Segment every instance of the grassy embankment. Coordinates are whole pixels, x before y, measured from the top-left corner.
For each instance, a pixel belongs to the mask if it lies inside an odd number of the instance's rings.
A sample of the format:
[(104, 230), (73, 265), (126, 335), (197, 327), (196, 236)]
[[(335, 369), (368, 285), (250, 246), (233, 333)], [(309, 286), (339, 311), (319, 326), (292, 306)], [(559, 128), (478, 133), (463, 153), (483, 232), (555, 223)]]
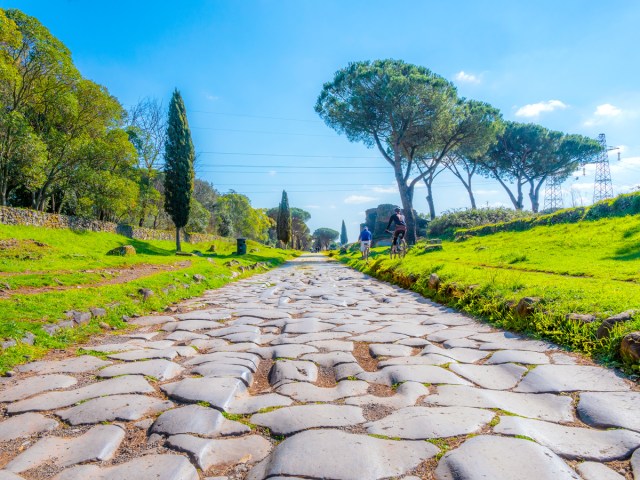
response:
[[(442, 251), (424, 252), (425, 243), (412, 248), (403, 260), (389, 260), (389, 248), (375, 248), (367, 265), (359, 259), (359, 253), (353, 252), (337, 256), (340, 260), (365, 273), (402, 285), (431, 298), (479, 316), (499, 327), (514, 331), (525, 332), (535, 337), (548, 339), (571, 349), (584, 352), (607, 364), (620, 365), (618, 350), (621, 339), (627, 332), (640, 330), (640, 314), (636, 314), (633, 321), (615, 326), (609, 338), (597, 339), (595, 333), (602, 319), (629, 309), (640, 309), (640, 218), (637, 214), (621, 217), (535, 227), (526, 231), (504, 232), (469, 238), (462, 242), (444, 241)], [(542, 299), (533, 315), (522, 317), (514, 313), (513, 305), (525, 296)], [(565, 318), (570, 313), (595, 314), (598, 320), (587, 324)], [(433, 272), (441, 278), (438, 291), (429, 288), (428, 279)], [(624, 365), (627, 371), (640, 371), (640, 365)]]
[[(249, 241), (247, 255), (235, 256), (235, 240), (223, 239), (214, 241), (215, 253), (206, 252), (212, 244), (182, 244), (185, 252), (201, 251), (203, 256), (175, 256), (175, 243), (166, 241), (146, 241), (134, 240), (114, 234), (0, 225), (0, 339), (21, 339), (28, 331), (35, 335), (34, 346), (22, 343), (0, 352), (0, 374), (6, 371), (14, 365), (43, 355), (51, 349), (60, 349), (87, 339), (91, 335), (99, 333), (104, 329), (99, 324), (103, 322), (115, 329), (127, 329), (122, 316), (161, 311), (174, 302), (199, 295), (205, 290), (217, 288), (233, 280), (233, 275), (242, 278), (266, 269), (240, 271), (240, 266), (266, 262), (273, 267), (296, 255), (296, 252), (274, 249)], [(42, 329), (43, 324), (65, 319), (65, 312), (70, 310), (87, 311), (93, 307), (106, 308), (107, 315), (72, 329), (63, 329), (51, 336)], [(107, 256), (106, 252), (113, 248), (128, 244), (136, 247), (137, 255), (128, 257)], [(153, 290), (154, 294), (144, 301), (139, 291), (143, 288)], [(198, 283), (192, 277), (196, 274), (203, 275), (206, 279)], [(231, 260), (238, 260), (239, 265), (225, 266)]]

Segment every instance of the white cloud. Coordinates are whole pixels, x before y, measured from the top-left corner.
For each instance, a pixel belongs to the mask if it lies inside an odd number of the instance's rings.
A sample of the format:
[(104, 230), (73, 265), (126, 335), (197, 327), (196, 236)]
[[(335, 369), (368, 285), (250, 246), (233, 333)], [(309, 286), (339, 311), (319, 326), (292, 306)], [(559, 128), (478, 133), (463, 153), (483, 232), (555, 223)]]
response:
[(398, 192), (398, 187), (396, 186), (390, 186), (386, 187), (380, 186), (376, 186), (372, 188), (372, 191), (378, 193), (394, 193)]
[(605, 103), (597, 106), (591, 117), (587, 119), (584, 123), (585, 126), (594, 126), (599, 125), (606, 122), (606, 120), (616, 118), (614, 117), (619, 117), (625, 113), (619, 108), (609, 103)]
[(593, 182), (589, 183), (576, 183), (570, 186), (572, 190), (581, 191), (593, 191), (594, 187), (594, 186)]
[(304, 208), (309, 209), (320, 209), (321, 207), (317, 205), (305, 205)]
[(454, 78), (459, 82), (462, 83), (479, 84), (481, 81), (481, 77), (473, 74), (467, 73), (462, 70), (456, 74)]
[(550, 100), (546, 101), (542, 101), (537, 103), (524, 105), (517, 110), (515, 114), (518, 117), (534, 118), (545, 112), (551, 112), (558, 109), (565, 109), (569, 106), (559, 100)]
[(620, 115), (622, 112), (622, 110), (615, 106), (607, 103), (597, 106), (594, 115), (598, 116), (607, 117), (614, 117)]
[(610, 158), (610, 169), (612, 173), (617, 173), (628, 172), (630, 175), (634, 173), (637, 175), (640, 170), (640, 156), (636, 157), (623, 157), (619, 162)]
[(219, 100), (219, 97), (211, 94), (205, 94), (205, 96), (206, 100), (211, 101), (215, 101)]
[(344, 199), (344, 203), (349, 204), (359, 204), (368, 203), (373, 201), (377, 199), (374, 197), (367, 196), (361, 195), (350, 195)]

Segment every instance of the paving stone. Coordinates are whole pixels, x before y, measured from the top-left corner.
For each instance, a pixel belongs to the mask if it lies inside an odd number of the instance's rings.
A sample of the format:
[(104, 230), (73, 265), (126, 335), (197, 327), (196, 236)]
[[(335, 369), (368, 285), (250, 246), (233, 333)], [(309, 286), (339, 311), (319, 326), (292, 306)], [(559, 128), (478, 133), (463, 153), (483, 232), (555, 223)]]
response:
[(603, 464), (595, 462), (584, 462), (575, 467), (583, 480), (625, 480), (625, 477)]
[(364, 371), (361, 366), (357, 363), (346, 363), (334, 366), (334, 375), (337, 382), (339, 382), (346, 379), (350, 380), (354, 380), (357, 375), (364, 373)]
[(411, 347), (402, 345), (392, 344), (370, 344), (369, 347), (370, 354), (374, 357), (386, 356), (391, 357), (404, 357), (411, 356), (413, 351)]
[(206, 332), (208, 336), (217, 337), (224, 337), (224, 336), (242, 333), (251, 333), (259, 335), (261, 334), (260, 328), (252, 325), (238, 325), (224, 326), (220, 325), (220, 328), (213, 329)]
[(228, 320), (232, 318), (231, 314), (227, 312), (218, 311), (210, 310), (197, 310), (188, 312), (175, 315), (176, 318), (183, 321), (200, 320), (206, 320), (217, 321)]
[(184, 369), (179, 365), (170, 361), (162, 359), (155, 359), (142, 362), (131, 362), (109, 366), (99, 371), (96, 376), (105, 378), (121, 376), (122, 375), (141, 375), (150, 376), (162, 381), (169, 380), (181, 374)]
[(250, 352), (256, 354), (265, 359), (288, 358), (296, 359), (305, 354), (317, 352), (317, 348), (308, 345), (288, 344), (283, 345), (279, 345), (268, 347), (262, 347), (251, 349)]
[(487, 365), (475, 365), (454, 363), (449, 366), (450, 370), (480, 386), (488, 389), (503, 390), (508, 390), (516, 386), (524, 374), (528, 371), (526, 367), (513, 364)]
[(484, 358), (489, 355), (489, 351), (480, 351), (475, 349), (463, 348), (455, 348), (447, 349), (438, 347), (435, 345), (428, 345), (421, 351), (421, 355), (430, 354), (436, 354), (448, 357), (459, 362), (468, 363), (474, 363)]
[(135, 375), (128, 375), (87, 385), (83, 387), (73, 390), (46, 393), (7, 405), (7, 412), (11, 414), (30, 411), (37, 411), (52, 410), (69, 406), (87, 400), (98, 397), (113, 395), (141, 393), (151, 393), (155, 391), (151, 385), (141, 376)]
[(455, 348), (469, 348), (478, 349), (482, 343), (468, 338), (459, 338), (455, 339), (447, 340), (443, 342), (443, 346), (448, 349)]
[(522, 439), (483, 435), (471, 438), (466, 441), (459, 447), (445, 454), (438, 464), (435, 474), (436, 480), (484, 480), (488, 479), (513, 480), (580, 480), (579, 476), (555, 454), (547, 448), (530, 441)]
[(4, 468), (10, 472), (19, 473), (32, 469), (46, 462), (55, 460), (55, 464), (60, 467), (66, 467), (88, 461), (104, 461), (111, 458), (126, 435), (124, 430), (118, 426), (112, 425), (99, 425), (92, 428), (81, 436), (68, 438), (52, 437), (42, 439), (9, 462)]
[(24, 478), (23, 477), (8, 471), (4, 470), (0, 470), (0, 480), (24, 480)]
[(549, 358), (544, 353), (519, 350), (502, 350), (494, 353), (485, 363), (486, 364), (520, 363), (530, 365), (536, 365), (549, 364), (550, 362)]
[(165, 324), (162, 328), (162, 330), (167, 332), (182, 331), (194, 332), (200, 330), (211, 330), (216, 328), (220, 325), (218, 322), (209, 320), (198, 320), (194, 319), (192, 320), (183, 320)]
[(170, 322), (174, 322), (177, 320), (173, 317), (169, 316), (145, 316), (139, 317), (129, 319), (128, 323), (141, 326), (149, 326), (167, 323)]
[(245, 316), (254, 317), (266, 320), (288, 319), (291, 316), (287, 313), (282, 311), (263, 308), (259, 309), (239, 309), (234, 312), (237, 316)]
[(433, 457), (438, 451), (437, 447), (427, 442), (401, 441), (384, 440), (364, 435), (351, 434), (338, 430), (310, 430), (294, 435), (278, 445), (268, 457), (253, 468), (247, 476), (247, 480), (260, 480), (279, 476), (283, 477), (322, 478), (340, 480), (377, 480), (401, 475), (417, 467), (420, 463)]
[(405, 335), (394, 333), (382, 333), (375, 332), (356, 336), (350, 338), (350, 340), (358, 342), (377, 343), (391, 343), (407, 338), (407, 336)]
[(559, 455), (572, 460), (581, 459), (585, 460), (606, 461), (620, 460), (628, 457), (632, 451), (640, 446), (640, 434), (626, 430), (609, 430), (605, 431), (574, 427), (569, 427), (552, 423), (518, 417), (506, 417), (502, 416), (499, 425), (493, 428), (495, 432), (510, 435), (523, 435), (547, 447)]
[(223, 336), (224, 340), (234, 343), (253, 342), (251, 343), (259, 344), (263, 343), (262, 335), (258, 333), (248, 332), (243, 332), (239, 333), (231, 334)]
[(137, 344), (127, 343), (110, 343), (112, 344), (91, 345), (83, 347), (83, 349), (91, 351), (100, 352), (105, 352), (112, 353), (121, 352), (139, 349), (141, 347)]
[(9, 385), (3, 385), (3, 389), (0, 393), (0, 402), (9, 402), (19, 400), (47, 391), (71, 387), (77, 383), (77, 380), (71, 376), (59, 374), (51, 374), (53, 375), (34, 376), (18, 381)]
[(378, 332), (385, 333), (395, 333), (405, 335), (412, 337), (420, 337), (448, 328), (445, 326), (423, 325), (417, 324), (404, 324), (398, 322), (383, 328)]
[(404, 345), (412, 347), (423, 347), (430, 344), (430, 342), (426, 340), (421, 338), (410, 337), (405, 339), (400, 340), (396, 343), (400, 345)]
[(433, 384), (448, 384), (471, 385), (469, 382), (441, 367), (429, 365), (394, 365), (384, 368), (377, 372), (366, 372), (356, 375), (358, 379), (391, 385), (408, 381)]
[(324, 332), (312, 333), (297, 335), (282, 334), (277, 336), (277, 338), (270, 342), (272, 345), (293, 344), (309, 344), (314, 341), (333, 340), (348, 338), (350, 334), (346, 332), (326, 331)]
[(228, 377), (240, 379), (248, 388), (253, 381), (253, 371), (244, 366), (238, 365), (221, 364), (216, 362), (210, 362), (208, 363), (201, 364), (191, 370), (192, 372), (206, 377)]
[(151, 454), (134, 459), (127, 462), (108, 467), (100, 467), (96, 465), (83, 465), (73, 467), (64, 471), (54, 478), (54, 480), (129, 480), (133, 479), (140, 480), (198, 480), (199, 476), (196, 469), (185, 456), (165, 454)]
[(94, 398), (74, 407), (65, 410), (57, 411), (56, 415), (71, 425), (88, 424), (95, 424), (107, 421), (129, 421), (138, 420), (145, 416), (159, 413), (174, 407), (173, 403), (169, 401), (164, 401), (153, 397), (142, 395), (113, 395), (106, 397)]
[(228, 420), (217, 410), (198, 405), (190, 405), (165, 412), (158, 417), (151, 427), (151, 432), (164, 435), (191, 434), (206, 437), (215, 437), (233, 435), (240, 435), (251, 431), (249, 427), (239, 422)]
[(479, 430), (492, 420), (495, 414), (491, 411), (468, 407), (408, 407), (399, 410), (380, 420), (364, 424), (367, 431), (372, 434), (382, 435), (393, 438), (399, 438), (411, 440), (419, 440), (448, 437), (470, 434)]
[(640, 432), (640, 392), (581, 392), (580, 399), (577, 407), (577, 411), (582, 421), (589, 425), (600, 428), (619, 427)]
[(311, 361), (322, 367), (328, 368), (332, 368), (337, 365), (347, 363), (356, 363), (357, 361), (351, 352), (341, 352), (336, 352), (307, 354), (301, 357), (305, 360)]
[(572, 402), (571, 397), (551, 394), (539, 394), (517, 393), (464, 386), (449, 385), (437, 386), (436, 393), (425, 398), (424, 404), (447, 406), (463, 406), (483, 408), (499, 409), (507, 412), (526, 417), (556, 422), (570, 422), (574, 421)]
[(566, 365), (573, 365), (577, 364), (576, 359), (571, 356), (565, 354), (559, 353), (555, 353), (557, 354), (551, 354), (552, 362), (553, 364)]
[(640, 449), (637, 449), (633, 454), (630, 461), (635, 480), (639, 480), (640, 478)]
[(122, 336), (134, 339), (151, 340), (158, 335), (158, 332), (151, 332), (147, 333), (141, 332), (135, 332), (130, 334), (124, 335)]
[(41, 374), (64, 373), (83, 373), (95, 370), (111, 364), (112, 362), (105, 361), (93, 356), (88, 355), (84, 355), (63, 360), (55, 361), (44, 360), (30, 363), (16, 367), (19, 372), (31, 372)]
[(334, 340), (317, 340), (309, 342), (309, 345), (317, 348), (322, 350), (326, 350), (331, 352), (335, 351), (339, 351), (352, 352), (354, 348), (353, 343), (348, 341)]
[(364, 395), (346, 399), (344, 403), (351, 405), (372, 405), (370, 404), (380, 405), (394, 409), (394, 410), (415, 405), (419, 398), (429, 394), (429, 390), (423, 384), (409, 381), (399, 385), (394, 395), (386, 397), (380, 397), (373, 395)]
[(242, 395), (235, 398), (228, 408), (228, 413), (245, 415), (255, 413), (267, 408), (278, 407), (283, 407), (291, 405), (293, 402), (291, 398), (275, 393), (265, 393), (267, 394), (255, 395)]
[(216, 350), (227, 345), (229, 343), (222, 339), (214, 338), (216, 339), (196, 339), (191, 341), (189, 345), (196, 348), (200, 351)]
[(428, 335), (427, 339), (433, 342), (441, 343), (449, 340), (465, 338), (478, 334), (476, 330), (467, 329), (449, 328), (448, 329), (439, 331)]
[(165, 337), (167, 340), (178, 341), (183, 341), (199, 339), (209, 339), (209, 336), (202, 334), (186, 331), (178, 330), (171, 333)]
[(355, 425), (366, 421), (362, 414), (361, 408), (354, 406), (322, 404), (318, 405), (302, 405), (282, 408), (265, 413), (260, 413), (252, 416), (250, 420), (251, 423), (267, 427), (276, 435), (288, 435), (312, 428), (343, 427)]
[(289, 334), (304, 334), (321, 332), (336, 327), (332, 324), (323, 322), (317, 319), (307, 318), (303, 319), (297, 319), (288, 321), (283, 330), (284, 333)]
[(27, 437), (37, 433), (53, 430), (58, 427), (58, 422), (54, 420), (37, 413), (27, 413), (11, 417), (0, 422), (0, 442), (10, 441), (18, 438)]
[(628, 391), (629, 387), (622, 379), (616, 376), (614, 372), (600, 367), (565, 365), (540, 365), (529, 372), (514, 391), (535, 393), (550, 392), (564, 392), (584, 390), (589, 391)]
[(275, 387), (287, 382), (298, 381), (303, 381), (312, 383), (316, 381), (318, 376), (318, 368), (314, 363), (307, 361), (283, 360), (275, 362), (269, 374), (269, 382)]
[(368, 382), (360, 381), (356, 381), (344, 380), (337, 383), (336, 387), (328, 388), (319, 387), (306, 382), (290, 383), (285, 384), (277, 389), (278, 393), (288, 396), (299, 402), (309, 403), (314, 402), (333, 402), (340, 399), (366, 394), (369, 386)]
[(178, 346), (165, 349), (145, 349), (133, 350), (120, 353), (106, 355), (112, 359), (121, 360), (129, 362), (134, 361), (156, 359), (161, 359), (172, 360), (178, 356), (189, 357), (196, 355), (198, 353), (194, 348), (185, 346)]
[(226, 377), (220, 378), (215, 378), (203, 377), (201, 378), (187, 378), (180, 381), (162, 385), (160, 388), (170, 397), (183, 402), (197, 403), (198, 402), (207, 402), (212, 406), (221, 410), (226, 411), (233, 398), (246, 391), (246, 387), (244, 383), (238, 379)]
[(167, 444), (177, 450), (189, 453), (203, 472), (214, 466), (224, 464), (235, 464), (239, 463), (252, 464), (258, 462), (267, 456), (271, 449), (271, 443), (259, 435), (251, 435), (239, 438), (208, 440), (189, 435), (182, 434), (172, 436), (167, 439)]
[(206, 363), (212, 363), (244, 366), (254, 372), (257, 370), (260, 361), (260, 357), (254, 353), (244, 352), (213, 352), (215, 353), (202, 354), (189, 359), (184, 362), (184, 366), (198, 365)]
[(382, 368), (394, 365), (448, 365), (456, 362), (456, 361), (448, 357), (436, 354), (427, 354), (425, 355), (406, 357), (399, 357), (383, 360), (378, 363), (378, 367)]

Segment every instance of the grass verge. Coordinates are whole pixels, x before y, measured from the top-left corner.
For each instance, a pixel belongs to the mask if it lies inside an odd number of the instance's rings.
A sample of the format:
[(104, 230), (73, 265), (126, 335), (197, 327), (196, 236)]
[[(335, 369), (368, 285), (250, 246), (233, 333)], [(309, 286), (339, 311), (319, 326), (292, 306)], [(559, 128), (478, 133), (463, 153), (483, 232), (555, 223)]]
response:
[[(248, 241), (249, 254), (241, 256), (234, 255), (235, 240), (220, 239), (213, 242), (215, 252), (186, 257), (175, 256), (175, 246), (172, 242), (132, 240), (115, 234), (0, 225), (0, 284), (7, 284), (0, 300), (0, 339), (18, 341), (17, 345), (0, 351), (0, 375), (17, 364), (41, 357), (52, 349), (62, 349), (86, 340), (92, 335), (102, 333), (107, 324), (110, 329), (120, 330), (129, 328), (121, 317), (161, 311), (174, 302), (201, 295), (205, 290), (218, 288), (232, 281), (265, 271), (261, 269), (242, 269), (261, 261), (269, 268), (277, 266), (299, 253), (272, 248)], [(74, 328), (62, 329), (52, 336), (46, 333), (41, 326), (65, 319), (65, 312), (70, 310), (85, 311), (95, 307), (106, 309), (106, 316), (94, 318), (87, 323)], [(108, 250), (126, 244), (133, 244), (139, 254), (129, 257), (114, 257), (104, 255)], [(69, 281), (63, 284), (56, 282), (56, 289), (42, 292), (36, 289), (43, 286), (40, 277), (54, 277), (60, 279), (64, 274)], [(141, 276), (118, 282), (118, 270), (129, 271), (137, 268), (145, 268)], [(213, 243), (200, 244), (184, 244), (182, 250), (206, 252)], [(113, 283), (95, 285), (97, 281), (105, 280), (105, 276), (85, 271), (106, 269), (112, 269), (106, 279)], [(154, 294), (145, 299), (140, 293), (140, 289), (150, 289)], [(33, 335), (33, 345), (20, 341), (29, 333)], [(193, 278), (197, 273), (205, 278), (197, 281)]]
[[(335, 254), (340, 260), (363, 272), (411, 289), (435, 300), (483, 318), (498, 327), (550, 340), (569, 349), (582, 352), (605, 364), (622, 367), (629, 372), (640, 373), (640, 365), (622, 364), (618, 352), (621, 339), (628, 332), (640, 330), (640, 219), (637, 215), (618, 218), (607, 218), (583, 223), (540, 226), (526, 231), (501, 233), (468, 239), (464, 242), (443, 241), (443, 251), (426, 251), (424, 243), (414, 246), (403, 260), (389, 260), (389, 247), (373, 249), (369, 263), (359, 260), (359, 252)], [(607, 338), (598, 339), (595, 334), (602, 319), (630, 309), (639, 311), (632, 320), (615, 326)], [(524, 296), (540, 299), (531, 315), (521, 316), (514, 312), (514, 307)], [(569, 313), (592, 314), (598, 319), (590, 324), (567, 319)], [(429, 286), (429, 276), (434, 273), (439, 276), (439, 284), (437, 290)]]

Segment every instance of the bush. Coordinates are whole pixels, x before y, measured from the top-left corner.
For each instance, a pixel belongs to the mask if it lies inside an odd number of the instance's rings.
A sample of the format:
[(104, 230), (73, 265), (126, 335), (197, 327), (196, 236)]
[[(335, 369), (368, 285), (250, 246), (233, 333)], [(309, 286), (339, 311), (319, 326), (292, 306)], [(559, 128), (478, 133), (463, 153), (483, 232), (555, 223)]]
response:
[[(537, 215), (526, 212), (518, 212), (522, 218), (509, 221), (499, 221), (495, 223), (481, 224), (477, 226), (461, 226), (459, 230), (454, 232), (456, 240), (462, 241), (473, 236), (482, 236), (500, 232), (528, 230), (537, 226), (570, 223), (576, 223), (582, 221), (592, 221), (604, 218), (621, 217), (640, 213), (640, 192), (620, 195), (612, 199), (603, 200), (591, 206), (565, 209), (544, 215)], [(435, 219), (432, 225), (439, 219)]]
[(428, 236), (435, 237), (451, 238), (457, 229), (464, 229), (502, 222), (506, 222), (525, 217), (531, 217), (532, 213), (528, 212), (518, 211), (503, 207), (497, 208), (490, 208), (451, 210), (446, 211), (428, 224), (427, 231)]

